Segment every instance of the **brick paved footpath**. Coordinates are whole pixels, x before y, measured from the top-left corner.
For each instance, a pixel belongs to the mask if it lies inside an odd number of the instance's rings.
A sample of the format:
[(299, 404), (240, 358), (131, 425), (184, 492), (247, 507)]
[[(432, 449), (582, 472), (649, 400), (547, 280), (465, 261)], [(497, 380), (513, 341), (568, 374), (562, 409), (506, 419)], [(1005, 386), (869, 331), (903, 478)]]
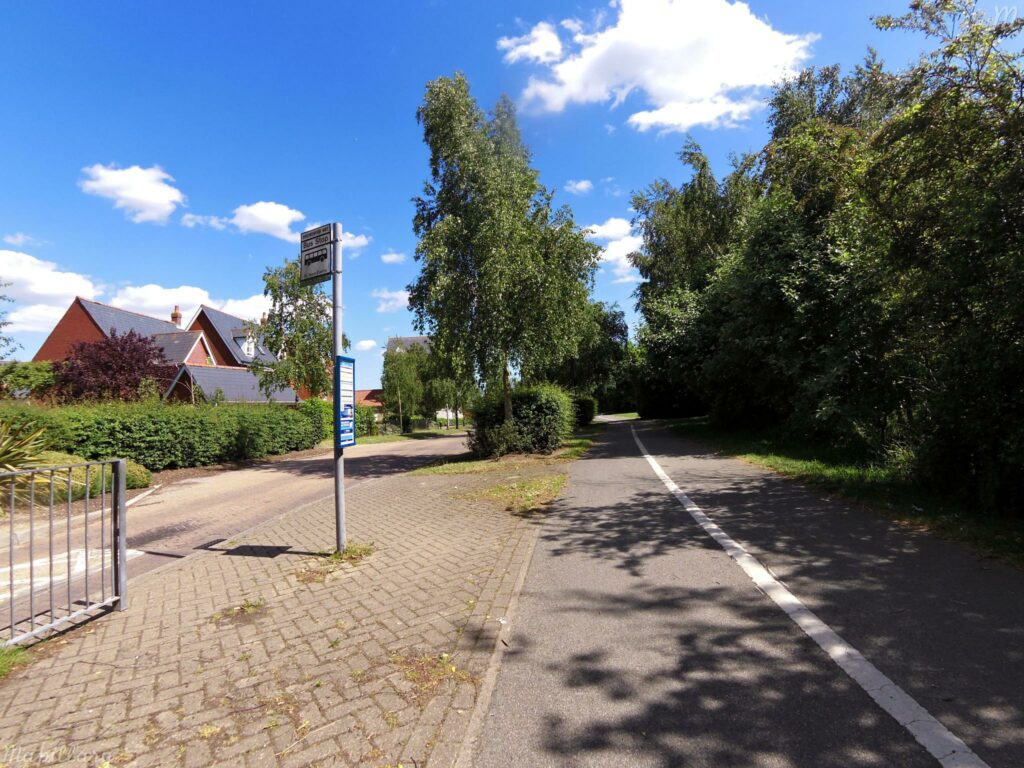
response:
[(103, 766), (450, 766), (459, 748), (516, 582), (536, 535), (536, 525), (489, 503), (459, 499), (466, 490), (500, 481), (491, 476), (394, 476), (356, 487), (347, 494), (350, 541), (375, 543), (378, 550), (356, 566), (347, 565), (317, 583), (315, 554), (333, 547), (333, 507), (329, 500), (296, 510), (232, 540), (196, 554), (130, 582), (128, 611), (105, 616), (39, 647), (35, 661), (0, 681), (0, 764), (9, 766), (60, 765)]

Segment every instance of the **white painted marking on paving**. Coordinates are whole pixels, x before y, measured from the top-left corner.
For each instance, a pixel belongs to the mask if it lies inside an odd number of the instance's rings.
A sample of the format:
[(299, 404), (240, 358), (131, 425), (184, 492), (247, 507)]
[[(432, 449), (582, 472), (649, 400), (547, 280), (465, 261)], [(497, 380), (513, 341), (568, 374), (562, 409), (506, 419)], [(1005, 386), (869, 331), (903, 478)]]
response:
[[(50, 588), (49, 558), (42, 558), (35, 561), (34, 568), (36, 575), (34, 583), (30, 580), (30, 565), (28, 561), (16, 564), (14, 568), (14, 584), (16, 588), (12, 597), (17, 598), (30, 592), (44, 592)], [(70, 580), (83, 576), (86, 570), (86, 558), (84, 549), (74, 549), (71, 553), (73, 564), (67, 571), (67, 553), (61, 553), (54, 557), (53, 583), (56, 590), (58, 584), (63, 584)], [(98, 548), (89, 552), (89, 564), (94, 573), (100, 573), (102, 565), (102, 556)], [(1, 567), (0, 572), (0, 585), (6, 585), (10, 583), (11, 576), (9, 567)], [(130, 560), (145, 554), (141, 550), (126, 549), (126, 560)], [(12, 596), (8, 592), (0, 593), (0, 606), (9, 603)], [(107, 551), (107, 569), (112, 567), (111, 559), (112, 553)]]
[(801, 630), (813, 640), (884, 710), (909, 732), (944, 768), (991, 768), (959, 738), (951, 732), (811, 611), (758, 560), (714, 523), (675, 483), (648, 452), (640, 439), (634, 426), (630, 425), (634, 440), (641, 453), (670, 492), (700, 526), (733, 558), (759, 589), (781, 608)]

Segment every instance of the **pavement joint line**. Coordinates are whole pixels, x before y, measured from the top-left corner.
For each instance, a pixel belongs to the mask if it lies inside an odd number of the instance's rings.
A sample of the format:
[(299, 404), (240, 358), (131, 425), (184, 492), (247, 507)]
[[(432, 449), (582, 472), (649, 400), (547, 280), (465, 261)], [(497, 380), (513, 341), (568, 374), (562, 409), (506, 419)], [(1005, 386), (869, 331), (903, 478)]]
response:
[(713, 538), (753, 581), (756, 587), (765, 594), (852, 679), (884, 710), (904, 728), (945, 768), (991, 768), (958, 737), (949, 730), (809, 609), (756, 558), (727, 534), (695, 503), (682, 491), (645, 447), (634, 426), (630, 425), (633, 438), (641, 454), (672, 495), (704, 531)]

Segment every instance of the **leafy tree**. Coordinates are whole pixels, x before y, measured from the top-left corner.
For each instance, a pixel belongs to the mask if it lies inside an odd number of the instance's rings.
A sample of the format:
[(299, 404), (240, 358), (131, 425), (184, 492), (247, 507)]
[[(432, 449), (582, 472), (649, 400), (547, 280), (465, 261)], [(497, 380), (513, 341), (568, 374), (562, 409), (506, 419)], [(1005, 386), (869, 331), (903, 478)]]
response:
[(641, 411), (680, 410), (703, 403), (721, 422), (768, 425), (858, 452), (865, 460), (894, 462), (917, 477), (986, 509), (1024, 508), (1024, 279), (1024, 68), (1018, 37), (1024, 21), (990, 23), (970, 0), (917, 0), (906, 15), (875, 20), (882, 29), (908, 29), (935, 40), (935, 48), (904, 72), (888, 73), (873, 53), (847, 77), (835, 67), (806, 71), (775, 89), (768, 121), (772, 137), (762, 151), (735, 164), (732, 173), (717, 182), (699, 148), (690, 141), (681, 153), (693, 176), (678, 188), (659, 180), (633, 200), (644, 250), (632, 258), (645, 280), (639, 288), (638, 381), (642, 383)]
[(167, 361), (162, 352), (149, 337), (141, 336), (134, 331), (121, 335), (112, 330), (107, 338), (93, 342), (79, 342), (72, 346), (66, 359), (54, 367), (56, 387), (64, 398), (70, 400), (109, 400), (132, 401), (138, 400), (147, 382), (170, 382), (175, 372), (175, 366)]
[(580, 337), (577, 354), (540, 372), (539, 378), (559, 385), (576, 393), (594, 395), (611, 387), (619, 368), (623, 365), (628, 353), (629, 334), (624, 314), (616, 305), (609, 306), (602, 302), (590, 302), (579, 329)]
[[(0, 360), (6, 360), (19, 346), (12, 337), (3, 330), (9, 327), (11, 323), (7, 318), (7, 314), (5, 310), (0, 310)], [(13, 301), (8, 296), (0, 294), (0, 304), (7, 303)], [(0, 282), (0, 289), (5, 287), (10, 284), (5, 282)]]
[(415, 344), (406, 349), (401, 347), (385, 353), (382, 378), (383, 402), (386, 411), (397, 418), (401, 430), (405, 432), (407, 421), (420, 411), (423, 404), (424, 391), (423, 374), (427, 364), (427, 353), (421, 345)]
[[(287, 261), (283, 267), (269, 268), (264, 273), (264, 295), (271, 298), (271, 309), (260, 322), (247, 324), (248, 332), (276, 357), (275, 361), (254, 360), (249, 367), (259, 379), (262, 390), (269, 398), (274, 391), (291, 386), (313, 397), (321, 397), (333, 392), (333, 310), (331, 298), (318, 286), (301, 285), (298, 259)], [(343, 339), (343, 348), (347, 350), (350, 344), (346, 335)]]
[(501, 100), (490, 117), (485, 116), (472, 97), (465, 76), (431, 80), (417, 115), (430, 151), (430, 180), (415, 204), (414, 230), (419, 238), (416, 255), (421, 267), (418, 279), (409, 287), (418, 329), (430, 334), (435, 351), (482, 382), (500, 383), (506, 419), (512, 419), (511, 378), (514, 370), (526, 378), (578, 352), (579, 327), (598, 260), (598, 250), (575, 224), (568, 208), (554, 208), (551, 194), (540, 185), (516, 125), (514, 108), (508, 99)]

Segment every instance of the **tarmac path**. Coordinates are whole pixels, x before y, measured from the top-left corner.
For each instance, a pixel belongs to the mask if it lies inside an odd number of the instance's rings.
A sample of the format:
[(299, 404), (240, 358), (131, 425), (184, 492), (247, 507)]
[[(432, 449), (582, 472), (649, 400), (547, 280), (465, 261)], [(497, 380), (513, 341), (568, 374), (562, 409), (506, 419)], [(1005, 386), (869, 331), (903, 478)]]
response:
[(572, 466), (568, 491), (552, 507), (531, 562), (497, 673), (470, 761), (475, 766), (625, 766), (818, 768), (959, 766), (1021, 768), (1024, 756), (1024, 573), (929, 535), (907, 530), (872, 513), (822, 498), (766, 470), (709, 452), (648, 422), (614, 423), (585, 458)]

